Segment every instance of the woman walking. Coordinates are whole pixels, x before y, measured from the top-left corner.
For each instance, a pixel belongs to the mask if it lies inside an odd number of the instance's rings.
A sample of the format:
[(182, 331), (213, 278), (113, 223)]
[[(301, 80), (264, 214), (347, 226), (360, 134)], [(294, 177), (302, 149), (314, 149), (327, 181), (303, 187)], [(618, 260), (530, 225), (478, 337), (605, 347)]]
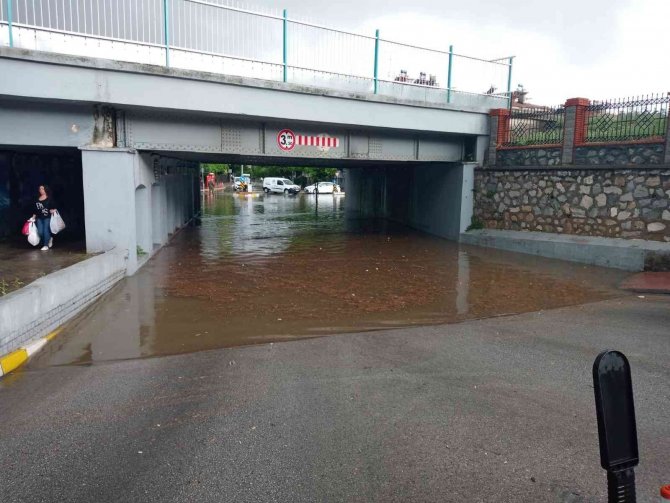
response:
[(41, 250), (46, 251), (52, 247), (53, 243), (53, 238), (50, 231), (50, 225), (51, 215), (56, 211), (56, 207), (52, 197), (49, 187), (45, 185), (39, 185), (39, 195), (35, 204), (36, 206), (36, 212), (32, 217), (36, 222), (37, 229), (42, 245)]

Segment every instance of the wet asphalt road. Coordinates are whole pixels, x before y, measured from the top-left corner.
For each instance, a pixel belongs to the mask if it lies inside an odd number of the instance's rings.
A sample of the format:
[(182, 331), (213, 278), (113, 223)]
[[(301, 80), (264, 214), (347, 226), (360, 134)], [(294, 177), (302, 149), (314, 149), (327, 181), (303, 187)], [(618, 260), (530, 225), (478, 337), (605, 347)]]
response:
[(603, 347), (624, 350), (632, 363), (642, 461), (637, 471), (639, 502), (658, 501), (658, 487), (670, 479), (670, 297), (631, 296), (587, 305), (449, 325), (400, 329), (215, 350), (176, 356), (23, 370), (0, 381), (0, 501), (289, 502), (339, 501), (554, 502), (604, 501), (605, 478), (599, 464), (591, 375), (592, 360)]

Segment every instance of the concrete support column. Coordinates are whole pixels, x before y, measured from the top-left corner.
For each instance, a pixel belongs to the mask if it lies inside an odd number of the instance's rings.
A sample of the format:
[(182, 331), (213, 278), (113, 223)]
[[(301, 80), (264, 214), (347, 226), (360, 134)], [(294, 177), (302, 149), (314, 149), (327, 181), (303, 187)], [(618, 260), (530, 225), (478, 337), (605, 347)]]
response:
[(163, 235), (163, 223), (164, 215), (162, 205), (162, 194), (163, 186), (159, 183), (154, 183), (151, 187), (151, 207), (152, 229), (152, 247), (155, 248), (164, 244), (165, 243), (165, 239)]
[(162, 188), (160, 193), (161, 197), (161, 202), (160, 200), (162, 214), (161, 223), (162, 242), (165, 243), (168, 241), (169, 233), (169, 222), (168, 199), (168, 195), (169, 177), (163, 176), (161, 179)]
[(477, 167), (477, 163), (463, 163), (460, 168), (461, 172), (461, 181), (460, 204), (460, 221), (459, 234), (465, 232), (465, 231), (471, 223), (474, 210), (474, 206), (475, 168)]
[(141, 252), (147, 255), (152, 253), (153, 248), (150, 191), (145, 185), (141, 185), (135, 188), (135, 209), (136, 231), (136, 243), (137, 247), (141, 248)]
[(95, 253), (116, 250), (128, 258), (128, 274), (133, 274), (137, 266), (136, 245), (135, 168), (139, 158), (134, 151), (127, 149), (82, 149), (82, 165), (87, 253)]
[(489, 140), (487, 150), (486, 161), (487, 165), (494, 166), (496, 165), (497, 143), (497, 137), (499, 118), (493, 115), (490, 115), (489, 120), (489, 130), (490, 128)]
[(484, 166), (487, 161), (487, 151), (490, 151), (491, 145), (491, 136), (477, 136), (475, 144), (475, 158), (471, 160), (477, 162), (480, 166)]
[(565, 104), (564, 134), (563, 141), (561, 163), (564, 165), (574, 164), (574, 148), (584, 143), (585, 130), (586, 108), (591, 102), (585, 98), (573, 98), (567, 100)]
[(345, 203), (345, 210), (348, 212), (358, 212), (361, 208), (360, 200), (361, 196), (361, 173), (363, 170), (359, 168), (345, 168), (345, 186), (344, 188), (346, 196)]

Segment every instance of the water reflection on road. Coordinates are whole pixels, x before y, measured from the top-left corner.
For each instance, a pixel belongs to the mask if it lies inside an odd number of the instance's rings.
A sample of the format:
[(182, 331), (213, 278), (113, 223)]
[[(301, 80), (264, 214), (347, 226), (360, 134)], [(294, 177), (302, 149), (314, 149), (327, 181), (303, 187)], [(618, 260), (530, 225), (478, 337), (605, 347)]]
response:
[(202, 226), (186, 228), (133, 277), (125, 279), (99, 302), (67, 325), (62, 333), (30, 365), (34, 366), (88, 362), (179, 353), (229, 346), (287, 340), (301, 337), (420, 324), (432, 324), (531, 311), (604, 299), (619, 295), (615, 285), (625, 274), (610, 270), (461, 245), (387, 223), (345, 217), (343, 196), (306, 196), (293, 197), (277, 195), (247, 199), (221, 194), (205, 200)]

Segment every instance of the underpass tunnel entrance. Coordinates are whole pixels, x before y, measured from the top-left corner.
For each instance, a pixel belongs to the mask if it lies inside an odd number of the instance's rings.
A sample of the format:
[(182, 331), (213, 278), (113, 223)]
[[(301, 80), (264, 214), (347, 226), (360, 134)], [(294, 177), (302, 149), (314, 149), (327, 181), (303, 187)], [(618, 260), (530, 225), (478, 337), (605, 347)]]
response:
[[(72, 265), (86, 258), (85, 249), (85, 217), (81, 154), (77, 148), (20, 147), (0, 146), (0, 297), (13, 291), (45, 275)], [(50, 233), (48, 237), (42, 234), (36, 246), (31, 245), (22, 231), (25, 222), (33, 215), (37, 215), (38, 190), (41, 185), (48, 186), (53, 204), (66, 224), (66, 228), (54, 236)], [(45, 224), (41, 230), (49, 229)], [(36, 221), (35, 230), (39, 227)], [(46, 251), (41, 249), (46, 245)]]
[(260, 157), (230, 156), (218, 157), (214, 156), (201, 163), (202, 186), (206, 186), (209, 179), (220, 180), (221, 173), (229, 175), (231, 182), (236, 184), (242, 174), (251, 177), (254, 190), (275, 193), (287, 192), (290, 184), (298, 185), (303, 193), (312, 194), (316, 191), (330, 193), (334, 184), (338, 184), (346, 195), (342, 204), (348, 218), (384, 219), (449, 239), (458, 240), (460, 235), (470, 223), (472, 212), (472, 194), (475, 163), (451, 162), (383, 162), (330, 160), (321, 158), (305, 159), (274, 158), (271, 163)]
[(20, 232), (22, 225), (31, 215), (35, 214), (35, 204), (38, 197), (38, 189), (40, 185), (46, 185), (50, 188), (53, 199), (67, 226), (67, 230), (58, 237), (59, 242), (65, 242), (82, 247), (85, 235), (84, 202), (83, 192), (81, 155), (78, 149), (64, 148), (30, 148), (4, 149), (0, 148), (0, 240), (6, 242), (24, 242), (25, 238)]
[(231, 192), (237, 182), (249, 181), (252, 196), (278, 194), (292, 196), (291, 191), (315, 197), (315, 205), (306, 198), (301, 204), (309, 205), (316, 211), (326, 211), (328, 200), (321, 197), (342, 197), (332, 208), (342, 209), (344, 217), (392, 221), (446, 238), (457, 240), (463, 228), (463, 216), (468, 213), (468, 193), (463, 188), (467, 171), (473, 168), (466, 163), (344, 160), (321, 158), (298, 158), (212, 154), (191, 152), (139, 151), (131, 149), (81, 148), (85, 207), (86, 249), (89, 254), (116, 250), (125, 254), (128, 262), (128, 274), (132, 274), (179, 230), (196, 216), (211, 191), (217, 189), (217, 185), (206, 181), (227, 179)]

